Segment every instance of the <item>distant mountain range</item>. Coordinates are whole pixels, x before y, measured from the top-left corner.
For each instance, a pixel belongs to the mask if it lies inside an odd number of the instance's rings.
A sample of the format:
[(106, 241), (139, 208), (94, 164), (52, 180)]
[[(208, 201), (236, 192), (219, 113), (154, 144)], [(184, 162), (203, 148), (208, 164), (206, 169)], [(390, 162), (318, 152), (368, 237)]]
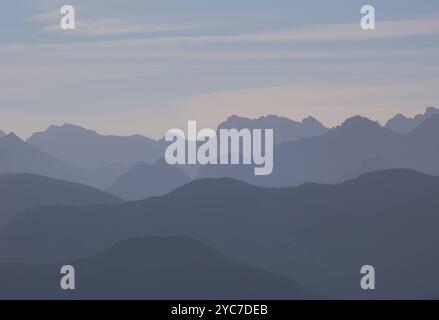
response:
[(291, 120), (287, 118), (274, 115), (270, 115), (254, 119), (250, 119), (234, 115), (231, 116), (225, 121), (219, 124), (218, 129), (232, 129), (234, 128), (240, 130), (245, 128), (250, 129), (274, 129), (274, 143), (277, 144), (288, 141), (292, 141), (321, 135), (330, 130), (323, 126), (319, 121), (312, 117), (308, 117), (299, 122)]
[(197, 241), (182, 237), (168, 237), (166, 238), (149, 238), (129, 240), (116, 245), (104, 252), (71, 263), (75, 268), (78, 281), (76, 291), (62, 291), (59, 287), (59, 266), (40, 266), (20, 264), (0, 264), (0, 299), (265, 299), (311, 299), (316, 297), (287, 278), (251, 267), (239, 264), (208, 248)]
[(114, 182), (107, 190), (107, 191), (120, 197), (126, 200), (140, 200), (148, 197), (162, 195), (167, 193), (189, 182), (192, 179), (176, 166), (172, 166), (167, 163), (164, 158), (161, 158), (151, 165), (144, 162), (140, 162), (127, 172), (118, 177)]
[[(310, 184), (287, 188), (261, 188), (230, 179), (203, 179), (194, 181), (164, 196), (112, 206), (60, 207), (33, 209), (17, 216), (7, 225), (0, 229), (0, 261), (4, 263), (18, 262), (37, 263), (64, 263), (102, 251), (121, 241), (134, 237), (182, 235), (192, 237), (239, 262), (286, 276), (320, 296), (340, 298), (438, 298), (439, 266), (439, 217), (437, 213), (439, 206), (439, 178), (404, 169), (392, 169), (365, 174), (355, 179), (336, 185)], [(379, 290), (363, 291), (360, 287), (360, 267), (369, 263), (376, 268)]]
[(159, 142), (140, 135), (126, 136), (101, 135), (94, 131), (70, 124), (65, 124), (61, 126), (50, 126), (46, 131), (42, 132), (34, 133), (27, 141), (42, 150), (60, 159), (82, 168), (89, 169), (97, 169), (101, 167), (108, 167), (116, 164), (129, 165), (131, 166), (140, 161), (144, 161), (151, 163), (155, 161), (164, 154), (163, 147)]
[(408, 118), (400, 113), (396, 115), (386, 123), (385, 127), (395, 132), (404, 134), (408, 133), (414, 129), (418, 126), (425, 120), (432, 115), (439, 114), (439, 108), (430, 107), (426, 109), (425, 114), (419, 114), (412, 118)]
[(348, 119), (341, 125), (320, 136), (282, 143), (274, 148), (274, 169), (272, 174), (268, 176), (255, 176), (253, 172), (253, 165), (243, 166), (206, 166), (200, 167), (198, 178), (212, 178), (229, 177), (257, 185), (264, 186), (283, 187), (302, 184), (307, 182), (326, 183), (332, 183), (344, 181), (367, 172), (391, 168), (408, 168), (434, 175), (439, 175), (439, 140), (435, 137), (439, 136), (439, 115), (432, 115), (409, 133), (404, 135), (396, 133), (366, 118), (358, 116)]
[(0, 130), (0, 138), (6, 135), (6, 133), (4, 131)]
[[(404, 129), (411, 132), (402, 134), (394, 131), (403, 131), (398, 123), (399, 114), (384, 127), (375, 122), (358, 116), (348, 119), (338, 127), (328, 130), (316, 119), (309, 117), (300, 122), (293, 121), (286, 118), (271, 115), (254, 119), (232, 116), (218, 126), (218, 128), (274, 128), (276, 144), (274, 151), (274, 172), (268, 176), (254, 176), (253, 166), (178, 166), (191, 178), (213, 178), (228, 177), (261, 186), (282, 187), (302, 184), (307, 182), (326, 183), (342, 182), (370, 171), (392, 168), (408, 168), (434, 175), (439, 175), (439, 158), (436, 140), (439, 124), (437, 109), (430, 107), (424, 113), (406, 121), (412, 129)], [(133, 200), (154, 195), (161, 195), (189, 181), (179, 170), (154, 164), (159, 158), (163, 157), (166, 145), (163, 139), (157, 141), (139, 135), (125, 137), (101, 135), (91, 130), (68, 124), (60, 126), (52, 126), (43, 132), (36, 133), (25, 142), (12, 133), (0, 138), (0, 173), (11, 173), (26, 172), (86, 184), (104, 190), (108, 190), (120, 196)]]
[(75, 183), (71, 183), (31, 174), (0, 174), (0, 225), (4, 224), (16, 214), (31, 208), (46, 206), (55, 206), (64, 205), (79, 206), (99, 204), (121, 204), (122, 200), (113, 195), (101, 191), (88, 186)]
[[(27, 172), (86, 184), (102, 189), (108, 189), (131, 200), (146, 196), (163, 194), (190, 180), (178, 170), (164, 166), (153, 165), (151, 170), (147, 170), (147, 163), (152, 164), (164, 155), (165, 145), (163, 140), (154, 140), (138, 135), (122, 137), (124, 136), (101, 135), (94, 131), (70, 124), (65, 124), (61, 126), (51, 126), (45, 131), (35, 133), (25, 142), (12, 133), (8, 135), (0, 136), (0, 173), (8, 173)], [(294, 140), (304, 136), (312, 136), (317, 135), (327, 130), (316, 120), (312, 118), (305, 119), (302, 123), (279, 117), (273, 116), (262, 117), (254, 120), (233, 116), (220, 125), (226, 127), (231, 125), (255, 127), (259, 126), (268, 127), (279, 127), (276, 131), (276, 137), (279, 141)], [(199, 167), (189, 166), (183, 166), (179, 167), (192, 177), (196, 176)]]

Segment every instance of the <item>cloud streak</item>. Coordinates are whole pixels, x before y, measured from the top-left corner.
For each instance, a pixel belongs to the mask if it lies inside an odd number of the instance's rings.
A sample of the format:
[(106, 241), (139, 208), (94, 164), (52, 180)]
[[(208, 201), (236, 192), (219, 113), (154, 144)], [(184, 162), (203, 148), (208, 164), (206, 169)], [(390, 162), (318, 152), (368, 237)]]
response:
[[(69, 32), (69, 35), (84, 36), (92, 37), (99, 36), (118, 35), (142, 33), (149, 33), (170, 32), (186, 30), (193, 28), (193, 26), (181, 24), (149, 24), (137, 23), (130, 20), (112, 19), (104, 19), (100, 20), (78, 20), (76, 24), (76, 28), (74, 32)], [(49, 13), (35, 15), (30, 18), (30, 21), (43, 22), (41, 21), (48, 22), (49, 19), (57, 22), (53, 24), (47, 24), (40, 29), (42, 32), (65, 32), (60, 29), (59, 22), (60, 16), (58, 13), (48, 12)]]
[[(176, 36), (145, 37), (137, 40), (126, 40), (128, 45), (143, 45), (147, 44), (168, 46), (183, 45), (219, 45), (287, 43), (361, 41), (428, 35), (439, 35), (439, 17), (435, 15), (417, 17), (409, 19), (378, 21), (376, 30), (362, 30), (359, 23), (344, 23), (307, 25), (275, 30), (230, 34), (202, 35), (203, 30), (205, 26), (196, 26), (186, 23), (146, 23), (137, 18), (123, 19), (104, 19), (89, 17), (85, 18), (83, 14), (82, 17), (77, 17), (77, 30), (69, 34), (80, 36), (96, 37), (110, 35), (117, 35), (143, 33), (152, 33), (197, 30), (201, 35), (193, 35), (189, 34)], [(45, 32), (60, 32), (59, 23), (61, 16), (59, 11), (51, 9), (49, 11), (36, 13), (27, 20), (42, 24), (41, 30)], [(125, 40), (118, 40), (122, 45)]]
[[(285, 43), (308, 42), (323, 42), (364, 41), (382, 39), (419, 36), (426, 35), (439, 35), (439, 17), (421, 17), (414, 19), (406, 20), (384, 21), (379, 23), (376, 30), (362, 30), (358, 24), (331, 24), (315, 25), (265, 32), (230, 35), (188, 36), (169, 36), (139, 39), (135, 40), (120, 40), (121, 44), (125, 43), (131, 45), (153, 44), (156, 45), (174, 45), (235, 44), (254, 44)], [(100, 34), (101, 32), (110, 34), (112, 32), (117, 33), (121, 31), (124, 33), (147, 31), (153, 32), (162, 31), (171, 31), (189, 29), (189, 26), (179, 25), (152, 25), (132, 24), (121, 21), (97, 21), (84, 23), (84, 29), (88, 34), (93, 35)], [(95, 28), (95, 33), (91, 30)]]

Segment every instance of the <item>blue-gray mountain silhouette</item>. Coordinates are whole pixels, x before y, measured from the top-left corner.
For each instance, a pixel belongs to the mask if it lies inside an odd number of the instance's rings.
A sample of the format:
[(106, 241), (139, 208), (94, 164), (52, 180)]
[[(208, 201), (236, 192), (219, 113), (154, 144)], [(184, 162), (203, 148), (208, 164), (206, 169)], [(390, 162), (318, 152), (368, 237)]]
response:
[[(358, 116), (348, 119), (341, 125), (329, 131), (313, 118), (307, 118), (301, 123), (275, 116), (268, 116), (252, 120), (231, 115), (219, 128), (239, 128), (274, 127), (278, 142), (285, 141), (274, 147), (274, 172), (269, 176), (254, 176), (253, 165), (241, 166), (193, 166), (198, 178), (212, 178), (229, 177), (262, 186), (283, 187), (302, 184), (307, 182), (324, 183), (342, 182), (366, 172), (391, 168), (408, 168), (434, 175), (439, 174), (439, 167), (434, 136), (426, 136), (421, 139), (414, 139), (411, 133), (402, 135), (382, 127), (378, 123)], [(64, 159), (90, 167), (106, 164), (106, 167), (100, 167), (87, 173), (79, 172), (75, 175), (55, 175), (47, 173), (42, 174), (89, 184), (104, 189), (116, 184), (115, 179), (129, 170), (133, 166), (121, 163), (148, 156), (155, 158), (164, 153), (165, 144), (163, 140), (155, 141), (140, 136), (128, 137), (102, 136), (93, 131), (70, 125), (59, 127), (52, 126), (45, 132), (35, 134), (29, 141), (43, 147)], [(435, 117), (431, 107), (426, 114), (425, 120)], [(302, 135), (316, 135), (315, 137), (293, 140)], [(139, 199), (141, 192), (133, 196), (128, 199)], [(161, 190), (144, 194), (163, 194)], [(184, 171), (193, 167), (185, 166)], [(139, 143), (131, 143), (137, 139)], [(122, 162), (121, 157), (126, 157)]]
[(94, 169), (88, 170), (90, 177), (93, 177), (94, 183), (93, 185), (97, 187), (102, 190), (106, 189), (113, 184), (116, 178), (125, 173), (129, 171), (132, 167), (132, 165), (127, 165), (119, 163), (115, 163), (115, 164), (104, 166)]
[(4, 131), (0, 130), (0, 138), (6, 135), (6, 133)]
[(264, 186), (283, 187), (302, 184), (307, 182), (324, 183), (342, 182), (366, 172), (391, 168), (407, 168), (439, 176), (439, 151), (437, 139), (439, 132), (439, 115), (431, 115), (412, 132), (402, 135), (382, 127), (378, 123), (359, 116), (348, 119), (341, 125), (318, 137), (303, 139), (296, 141), (282, 143), (274, 148), (274, 166), (273, 173), (268, 176), (254, 176), (253, 165), (240, 166), (232, 165), (224, 165), (220, 166), (210, 165), (200, 167), (198, 178), (212, 178), (229, 177), (257, 185)]
[(32, 144), (25, 142), (13, 133), (11, 133), (6, 136), (0, 138), (0, 173), (31, 173), (60, 179), (68, 181), (72, 181), (100, 187), (103, 183), (95, 173), (71, 165), (59, 159), (40, 150)]
[(432, 107), (428, 107), (424, 114), (419, 114), (411, 118), (407, 117), (400, 113), (396, 115), (386, 123), (385, 127), (395, 132), (399, 133), (404, 134), (408, 133), (414, 129), (423, 122), (427, 118), (434, 114), (439, 114), (439, 109)]
[(161, 158), (151, 165), (144, 162), (141, 162), (135, 165), (132, 169), (118, 177), (112, 185), (106, 190), (126, 200), (140, 200), (152, 196), (156, 196), (165, 194), (187, 183), (192, 179), (177, 167), (169, 165), (164, 158)]
[(121, 204), (122, 200), (113, 195), (109, 194), (88, 186), (75, 183), (71, 183), (42, 176), (30, 174), (0, 174), (0, 225), (11, 219), (14, 215), (25, 210), (41, 206), (49, 206), (70, 205), (79, 206), (99, 204)]
[(92, 130), (85, 129), (75, 125), (65, 124), (61, 126), (50, 126), (46, 131), (42, 132), (34, 133), (27, 141), (42, 150), (60, 159), (77, 166), (88, 169), (94, 169), (111, 166), (117, 164), (127, 165), (131, 166), (140, 161), (144, 161), (151, 163), (157, 160), (163, 153), (162, 145), (156, 141), (140, 135), (126, 136), (101, 135)]
[(60, 286), (60, 265), (40, 266), (17, 264), (8, 264), (0, 265), (0, 299), (265, 299), (307, 299), (315, 297), (287, 278), (237, 263), (194, 240), (182, 237), (168, 237), (164, 238), (154, 238), (132, 239), (116, 245), (110, 249), (87, 258), (69, 263), (75, 267), (76, 291), (61, 291)]
[(303, 138), (318, 136), (328, 131), (329, 129), (323, 126), (319, 121), (312, 117), (308, 117), (299, 122), (291, 120), (287, 118), (274, 115), (265, 116), (255, 119), (246, 118), (233, 115), (228, 118), (218, 126), (218, 129), (245, 129), (243, 128), (252, 129), (274, 129), (274, 143), (278, 144), (283, 142), (297, 140)]
[[(439, 207), (439, 178), (404, 169), (393, 169), (365, 174), (358, 178), (337, 185), (311, 184), (287, 188), (261, 188), (230, 179), (203, 179), (194, 181), (164, 196), (113, 206), (38, 208), (17, 216), (7, 225), (0, 229), (0, 262), (61, 263), (90, 255), (132, 237), (151, 236), (186, 235), (199, 240), (236, 261), (287, 276), (320, 296), (339, 298), (438, 298), (439, 268), (439, 217), (437, 211)], [(379, 290), (363, 291), (360, 287), (360, 267), (367, 264), (373, 265), (377, 271)]]

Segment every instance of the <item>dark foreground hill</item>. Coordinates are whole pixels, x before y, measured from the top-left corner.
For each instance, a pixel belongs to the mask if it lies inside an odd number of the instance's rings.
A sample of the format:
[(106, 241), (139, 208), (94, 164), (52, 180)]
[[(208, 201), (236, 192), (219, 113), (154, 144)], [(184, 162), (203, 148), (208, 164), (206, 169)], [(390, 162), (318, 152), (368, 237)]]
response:
[[(343, 298), (438, 298), (439, 268), (439, 178), (404, 169), (395, 169), (369, 173), (350, 181), (335, 185), (306, 184), (299, 187), (274, 189), (257, 187), (229, 179), (205, 179), (194, 181), (164, 196), (116, 206), (65, 207), (36, 209), (18, 216), (9, 224), (0, 230), (0, 262), (52, 262), (61, 263), (90, 255), (107, 248), (122, 240), (145, 235), (152, 236), (186, 235), (196, 239), (237, 261), (287, 276), (320, 296)], [(362, 265), (373, 265), (376, 270), (376, 291), (363, 291), (360, 287), (360, 270)]]
[(15, 214), (25, 210), (41, 206), (53, 206), (66, 205), (79, 206), (99, 204), (118, 204), (123, 203), (121, 199), (109, 194), (88, 186), (31, 174), (0, 174), (0, 224), (4, 223), (13, 217)]
[(196, 241), (182, 237), (172, 237), (168, 238), (149, 238), (130, 240), (117, 245), (104, 252), (70, 263), (75, 269), (75, 291), (63, 291), (60, 287), (60, 266), (43, 266), (12, 264), (0, 265), (0, 299), (305, 299), (314, 298), (313, 295), (286, 278), (237, 263), (210, 249)]

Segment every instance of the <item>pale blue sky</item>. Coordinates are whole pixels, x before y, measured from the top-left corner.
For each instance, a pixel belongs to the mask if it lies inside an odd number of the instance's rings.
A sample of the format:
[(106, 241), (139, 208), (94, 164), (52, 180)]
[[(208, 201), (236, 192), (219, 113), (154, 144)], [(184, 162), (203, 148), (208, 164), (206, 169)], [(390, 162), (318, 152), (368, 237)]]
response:
[[(262, 0), (155, 0), (88, 0), (66, 1), (51, 0), (39, 1), (23, 0), (2, 2), (0, 12), (0, 129), (15, 132), (25, 138), (35, 131), (44, 129), (51, 124), (73, 123), (96, 129), (103, 133), (128, 134), (138, 133), (155, 137), (161, 136), (171, 127), (183, 127), (188, 120), (198, 120), (202, 126), (213, 126), (232, 113), (252, 117), (273, 113), (299, 120), (309, 114), (331, 127), (350, 115), (361, 114), (383, 122), (397, 112), (413, 115), (430, 105), (439, 105), (439, 2), (412, 0), (386, 1)], [(363, 4), (372, 4), (377, 9), (377, 31), (360, 30), (360, 9)], [(61, 15), (58, 10), (67, 3), (76, 8), (77, 31), (63, 31), (58, 26)]]

